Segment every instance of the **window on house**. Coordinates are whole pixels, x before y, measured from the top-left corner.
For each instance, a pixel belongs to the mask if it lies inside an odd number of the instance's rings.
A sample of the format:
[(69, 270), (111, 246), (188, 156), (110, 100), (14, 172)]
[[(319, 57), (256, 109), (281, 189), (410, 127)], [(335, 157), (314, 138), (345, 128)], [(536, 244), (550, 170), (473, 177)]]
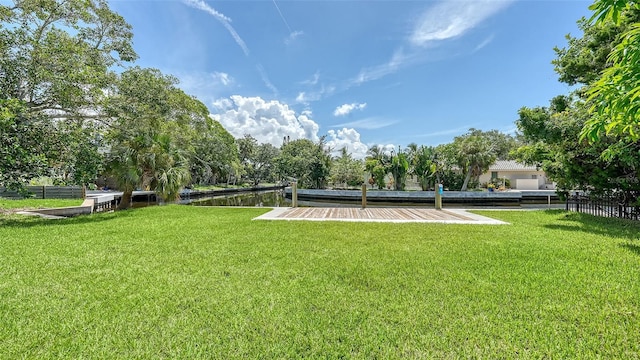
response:
[(496, 171), (492, 171), (491, 174), (491, 179), (497, 179), (498, 177), (498, 172)]
[(531, 175), (531, 179), (537, 179), (537, 175), (535, 174), (533, 175)]

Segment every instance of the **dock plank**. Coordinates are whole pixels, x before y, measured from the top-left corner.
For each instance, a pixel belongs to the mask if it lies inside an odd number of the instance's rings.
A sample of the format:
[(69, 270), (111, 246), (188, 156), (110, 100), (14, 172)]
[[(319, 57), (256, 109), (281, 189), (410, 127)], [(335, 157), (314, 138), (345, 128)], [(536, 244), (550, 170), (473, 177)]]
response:
[(422, 222), (476, 224), (506, 224), (505, 222), (470, 213), (465, 210), (443, 210), (412, 208), (365, 208), (367, 209), (339, 207), (341, 208), (310, 208), (276, 208), (272, 211), (257, 218), (257, 220), (278, 220), (341, 221), (382, 222)]

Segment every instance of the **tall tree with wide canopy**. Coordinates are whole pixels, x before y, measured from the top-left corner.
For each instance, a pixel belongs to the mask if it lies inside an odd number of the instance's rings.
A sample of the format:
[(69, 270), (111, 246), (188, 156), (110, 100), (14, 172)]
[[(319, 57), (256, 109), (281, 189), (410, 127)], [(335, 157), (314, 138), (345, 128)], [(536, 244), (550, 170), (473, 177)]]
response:
[(472, 177), (476, 178), (489, 169), (489, 166), (493, 164), (498, 158), (506, 157), (513, 143), (508, 135), (499, 132), (495, 130), (485, 132), (477, 129), (472, 128), (466, 134), (454, 138), (452, 146), (456, 163), (465, 175), (464, 181), (461, 187), (461, 191), (466, 191)]
[(287, 142), (280, 148), (280, 153), (274, 160), (276, 168), (276, 172), (282, 179), (293, 178), (297, 179), (301, 187), (314, 188), (324, 188), (330, 174), (331, 160), (329, 149), (325, 146), (324, 139), (320, 139), (317, 144), (307, 139), (300, 139)]
[[(12, 123), (12, 129), (26, 130), (4, 132), (3, 147), (8, 144), (21, 144), (19, 154), (14, 150), (12, 159), (0, 164), (0, 184), (20, 189), (28, 178), (46, 175), (52, 166), (65, 174), (73, 173), (72, 183), (86, 183), (99, 168), (93, 158), (96, 147), (82, 145), (86, 140), (97, 138), (90, 131), (96, 124), (81, 121), (66, 123), (72, 119), (101, 119), (104, 90), (114, 79), (113, 67), (122, 63), (135, 60), (137, 56), (133, 50), (131, 28), (122, 17), (110, 10), (105, 0), (16, 0), (10, 5), (0, 4), (0, 100), (0, 109), (6, 124)], [(44, 144), (48, 144), (47, 151), (43, 151)], [(66, 145), (67, 149), (58, 148), (62, 144)], [(66, 169), (68, 164), (73, 164), (72, 169)]]
[(640, 23), (640, 10), (633, 6), (627, 6), (626, 1), (597, 1), (592, 8), (596, 11), (594, 17), (600, 19), (595, 22), (583, 18), (578, 22), (583, 34), (581, 38), (567, 36), (568, 46), (562, 49), (556, 48), (557, 58), (553, 62), (561, 80), (571, 85), (581, 85), (572, 97), (564, 96), (555, 97), (548, 108), (522, 108), (519, 112), (520, 118), (516, 123), (526, 144), (518, 150), (518, 156), (521, 161), (541, 166), (550, 178), (556, 182), (560, 191), (581, 189), (596, 193), (639, 191), (637, 171), (640, 167), (640, 143), (638, 138), (619, 127), (623, 118), (615, 116), (608, 100), (595, 93), (605, 94), (598, 90), (603, 80), (610, 85), (621, 79), (607, 78), (607, 74), (615, 64), (615, 59), (609, 55), (615, 53), (628, 32)]
[(49, 129), (45, 127), (40, 119), (29, 114), (24, 102), (14, 99), (0, 100), (0, 186), (26, 193), (23, 185), (32, 178), (44, 175), (48, 169), (48, 155), (52, 146), (51, 142), (52, 136), (48, 133)]
[(158, 70), (135, 67), (122, 73), (109, 93), (105, 108), (110, 120), (107, 138), (111, 147), (108, 159), (108, 168), (117, 180), (120, 188), (124, 193), (120, 206), (124, 208), (128, 208), (133, 190), (137, 188), (155, 191), (165, 199), (172, 200), (177, 198), (181, 187), (190, 182), (190, 157), (195, 149), (189, 145), (195, 136), (195, 124), (206, 123), (208, 115), (206, 107), (199, 101), (187, 95), (174, 85), (178, 82), (175, 78), (161, 74)]
[(626, 136), (633, 140), (640, 140), (640, 3), (634, 0), (598, 0), (589, 8), (595, 12), (592, 18), (594, 28), (600, 27), (615, 26), (623, 29), (608, 56), (609, 63), (598, 80), (594, 82), (589, 90), (589, 98), (598, 116), (591, 117), (587, 122), (582, 133), (586, 137), (593, 141), (598, 139), (604, 134)]
[(75, 116), (93, 116), (103, 96), (103, 91), (113, 80), (112, 66), (135, 60), (137, 56), (133, 49), (131, 26), (119, 15), (111, 11), (105, 0), (16, 0), (12, 6), (0, 5), (0, 20), (2, 24), (0, 31), (0, 98), (22, 100), (30, 113), (37, 113), (57, 118), (67, 118)]
[[(196, 183), (202, 184), (217, 183), (220, 178), (227, 178), (231, 175), (235, 174), (235, 167), (239, 166), (238, 150), (236, 142), (232, 135), (217, 121), (209, 117), (206, 117), (194, 122), (194, 128), (195, 132), (190, 144), (194, 147), (191, 156), (191, 168), (192, 180)], [(201, 116), (208, 111), (204, 108), (197, 110)]]
[(264, 179), (274, 180), (275, 176), (275, 166), (274, 162), (280, 153), (279, 149), (268, 143), (259, 144), (257, 139), (246, 133), (245, 136), (236, 140), (239, 154), (240, 162), (246, 175), (252, 182), (255, 187)]

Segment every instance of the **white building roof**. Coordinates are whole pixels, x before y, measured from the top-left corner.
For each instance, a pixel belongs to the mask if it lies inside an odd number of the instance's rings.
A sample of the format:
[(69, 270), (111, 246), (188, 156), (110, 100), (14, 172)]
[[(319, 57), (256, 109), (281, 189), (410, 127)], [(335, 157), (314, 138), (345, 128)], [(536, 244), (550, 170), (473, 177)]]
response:
[(523, 164), (513, 160), (499, 160), (489, 167), (489, 171), (539, 171), (535, 166), (531, 166)]

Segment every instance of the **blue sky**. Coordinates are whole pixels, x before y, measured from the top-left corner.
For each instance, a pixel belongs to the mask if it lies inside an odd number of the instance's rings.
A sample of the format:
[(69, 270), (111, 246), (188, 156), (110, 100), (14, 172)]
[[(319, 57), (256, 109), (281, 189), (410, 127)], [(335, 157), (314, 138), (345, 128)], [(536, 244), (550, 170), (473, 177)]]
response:
[(207, 1), (201, 0), (143, 1), (110, 1), (111, 6), (133, 26), (135, 48), (139, 55), (138, 65), (157, 68), (180, 79), (182, 88), (205, 103), (215, 118), (237, 138), (248, 132), (260, 141), (280, 145), (284, 136), (316, 140), (324, 134), (334, 150), (346, 146), (356, 157), (362, 157), (370, 145), (405, 146), (413, 141), (421, 146), (447, 143), (470, 128), (513, 132), (518, 109), (523, 106), (546, 106), (553, 96), (568, 93), (571, 88), (558, 82), (550, 61), (555, 57), (553, 46), (566, 46), (565, 34), (580, 35), (575, 22), (582, 16), (588, 16), (589, 1), (497, 1), (491, 0), (461, 1), (288, 1), (259, 0)]

